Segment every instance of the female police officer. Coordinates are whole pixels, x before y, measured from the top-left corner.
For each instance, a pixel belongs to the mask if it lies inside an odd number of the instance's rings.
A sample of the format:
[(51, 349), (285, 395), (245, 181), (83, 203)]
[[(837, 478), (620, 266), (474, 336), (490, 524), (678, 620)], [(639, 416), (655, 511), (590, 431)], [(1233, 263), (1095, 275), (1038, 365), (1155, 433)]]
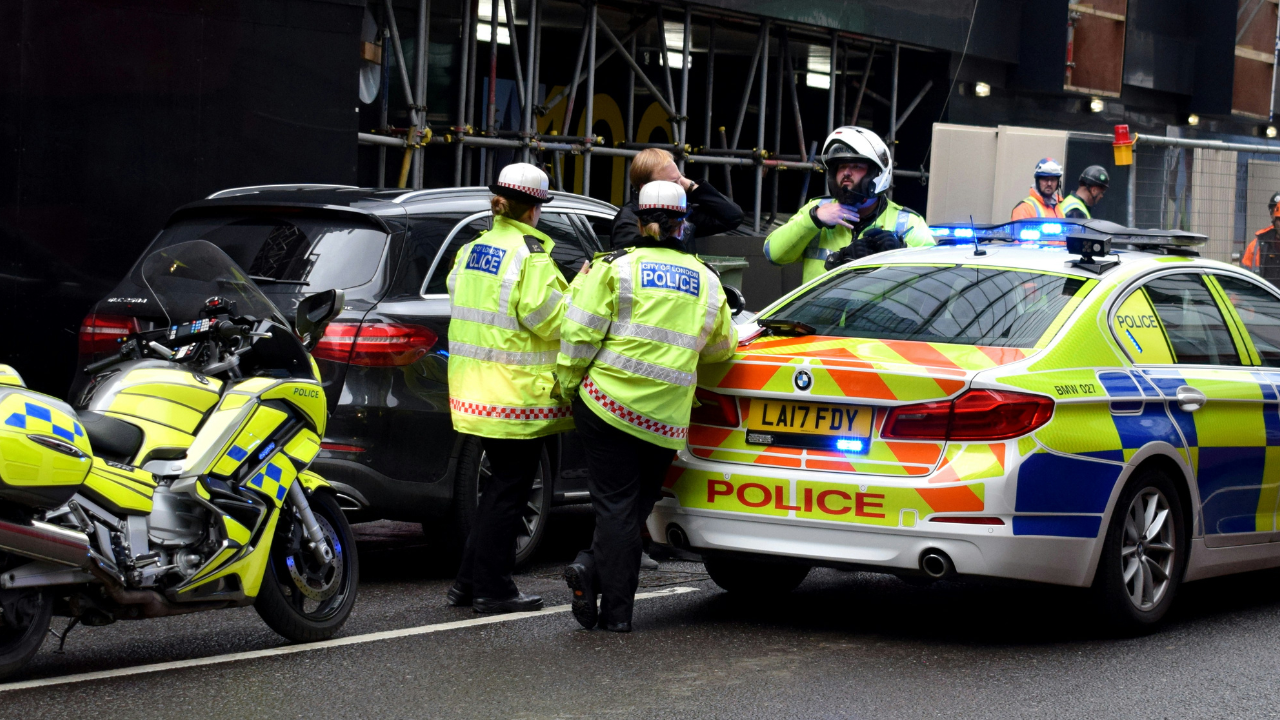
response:
[(685, 191), (673, 182), (656, 181), (646, 184), (639, 194), (638, 221), (644, 237), (637, 243), (600, 257), (589, 271), (576, 277), (566, 309), (556, 374), (564, 395), (575, 395), (574, 416), (585, 450), (596, 525), (592, 546), (565, 569), (566, 580), (574, 594), (572, 613), (584, 627), (630, 632), (641, 550), (641, 526), (658, 498), (662, 482), (676, 450), (685, 444), (699, 362), (720, 362), (732, 356), (737, 338), (718, 277), (696, 257), (682, 250), (681, 238), (686, 212)]
[(447, 282), (451, 303), (448, 370), (452, 424), (458, 432), (479, 436), (493, 472), (483, 490), (457, 579), (447, 595), (451, 605), (471, 605), (476, 612), (510, 612), (540, 609), (541, 597), (520, 593), (512, 580), (517, 528), (535, 476), (545, 437), (573, 428), (569, 404), (551, 399), (557, 346), (563, 314), (562, 294), (568, 287), (549, 254), (554, 242), (536, 228), (542, 203), (549, 202), (547, 175), (531, 164), (519, 163), (505, 166), (492, 190), (493, 227), (459, 250)]

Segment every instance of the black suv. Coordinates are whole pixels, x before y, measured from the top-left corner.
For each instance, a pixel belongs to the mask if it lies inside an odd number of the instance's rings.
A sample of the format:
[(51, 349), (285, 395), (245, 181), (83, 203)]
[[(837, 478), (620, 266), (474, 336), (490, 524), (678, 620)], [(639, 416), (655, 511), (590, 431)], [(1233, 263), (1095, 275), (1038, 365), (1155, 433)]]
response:
[[(314, 350), (332, 414), (315, 469), (334, 485), (352, 522), (386, 518), (422, 522), (426, 532), (456, 553), (466, 537), (488, 466), (479, 442), (451, 429), (447, 376), (449, 305), (445, 282), (457, 250), (490, 226), (489, 191), (477, 187), (419, 191), (364, 189), (340, 186), (291, 185), (229, 189), (176, 210), (143, 255), (179, 242), (203, 238), (220, 247), (247, 272), (290, 319), (300, 298), (334, 287), (345, 291), (345, 308)], [(585, 259), (606, 247), (615, 206), (573, 194), (555, 193), (544, 209), (538, 227), (556, 242), (551, 255), (570, 282)], [(585, 467), (573, 432), (562, 435), (548, 452), (528, 504), (518, 548), (518, 560), (528, 559), (543, 537), (551, 505), (588, 501)], [(165, 323), (152, 295), (138, 279), (138, 266), (85, 320), (80, 331), (80, 367), (114, 349), (124, 333)], [(88, 380), (79, 372), (74, 395)]]

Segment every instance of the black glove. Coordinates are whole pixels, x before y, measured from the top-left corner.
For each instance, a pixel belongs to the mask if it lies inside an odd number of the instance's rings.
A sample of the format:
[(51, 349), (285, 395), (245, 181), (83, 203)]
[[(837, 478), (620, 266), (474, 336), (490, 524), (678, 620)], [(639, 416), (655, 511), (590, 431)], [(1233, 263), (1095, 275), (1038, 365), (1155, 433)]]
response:
[(905, 244), (891, 231), (878, 228), (872, 228), (863, 233), (862, 238), (871, 249), (871, 253), (875, 253), (898, 249), (905, 247)]
[(857, 238), (843, 248), (828, 255), (824, 264), (825, 269), (829, 271), (849, 262), (866, 256), (874, 252), (864, 238)]

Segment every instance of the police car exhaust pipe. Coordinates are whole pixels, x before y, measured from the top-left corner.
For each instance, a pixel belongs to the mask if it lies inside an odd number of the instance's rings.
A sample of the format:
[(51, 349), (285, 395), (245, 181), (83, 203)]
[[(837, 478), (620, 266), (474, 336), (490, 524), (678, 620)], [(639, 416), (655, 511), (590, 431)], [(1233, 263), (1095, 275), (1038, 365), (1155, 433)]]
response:
[(690, 546), (688, 538), (685, 532), (681, 527), (675, 524), (670, 524), (667, 529), (667, 539), (670, 545), (681, 550), (689, 550)]
[(941, 579), (954, 574), (955, 570), (953, 562), (947, 554), (940, 550), (931, 548), (923, 552), (920, 559), (920, 568), (925, 574), (934, 579)]

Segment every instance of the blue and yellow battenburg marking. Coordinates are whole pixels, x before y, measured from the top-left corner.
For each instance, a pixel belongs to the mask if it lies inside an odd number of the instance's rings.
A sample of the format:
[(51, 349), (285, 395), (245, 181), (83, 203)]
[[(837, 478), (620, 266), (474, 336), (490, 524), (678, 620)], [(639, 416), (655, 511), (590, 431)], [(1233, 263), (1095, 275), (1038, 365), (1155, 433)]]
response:
[(73, 443), (79, 438), (84, 437), (84, 431), (79, 423), (60, 412), (55, 413), (51, 408), (32, 402), (25, 402), (21, 410), (10, 413), (4, 425), (27, 431), (31, 434), (51, 435)]
[(283, 501), (290, 487), (297, 475), (295, 468), (290, 461), (278, 454), (271, 461), (248, 481), (248, 485), (263, 492), (274, 499), (277, 505)]

